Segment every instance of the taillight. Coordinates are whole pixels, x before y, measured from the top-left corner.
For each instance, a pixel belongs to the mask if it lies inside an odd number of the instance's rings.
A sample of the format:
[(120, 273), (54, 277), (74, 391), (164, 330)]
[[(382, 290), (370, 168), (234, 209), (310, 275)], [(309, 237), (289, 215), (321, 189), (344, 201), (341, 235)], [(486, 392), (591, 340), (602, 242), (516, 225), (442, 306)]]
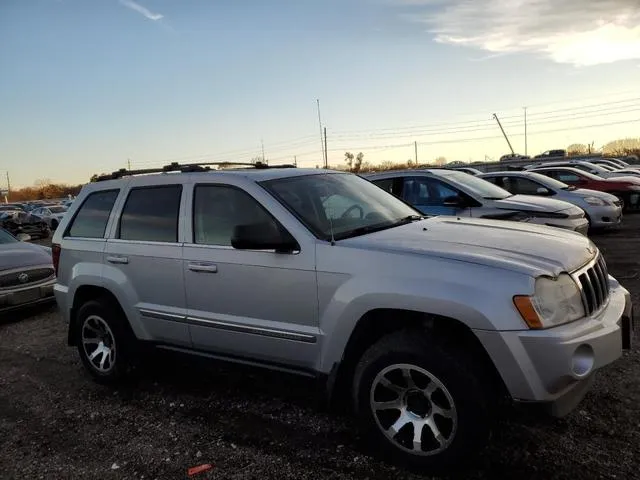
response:
[(61, 250), (61, 246), (58, 244), (54, 243), (51, 248), (52, 254), (52, 258), (55, 274), (57, 277)]

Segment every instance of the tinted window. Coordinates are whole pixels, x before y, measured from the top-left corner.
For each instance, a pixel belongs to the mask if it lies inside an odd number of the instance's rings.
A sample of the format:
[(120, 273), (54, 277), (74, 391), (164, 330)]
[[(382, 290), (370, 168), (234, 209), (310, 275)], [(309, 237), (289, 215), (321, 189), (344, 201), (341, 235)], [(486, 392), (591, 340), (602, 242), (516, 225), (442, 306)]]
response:
[(501, 187), (514, 194), (520, 194), (537, 195), (537, 189), (541, 187), (541, 185), (529, 179), (521, 177), (516, 177), (506, 176), (501, 178)]
[(258, 223), (272, 223), (274, 227), (279, 228), (275, 221), (258, 202), (245, 192), (233, 187), (214, 185), (200, 185), (195, 188), (193, 225), (194, 229), (194, 243), (213, 245), (230, 246), (234, 228), (238, 225), (242, 225)]
[(555, 173), (554, 171), (554, 178), (558, 179), (560, 181), (568, 184), (575, 183), (579, 182), (580, 178), (578, 175), (571, 172), (560, 171), (556, 171)]
[(178, 220), (182, 187), (178, 185), (169, 185), (170, 186), (136, 188), (131, 190), (124, 207), (120, 221), (118, 238), (127, 240), (170, 242), (177, 242), (178, 234)]
[(67, 235), (73, 237), (96, 238), (103, 238), (105, 233), (106, 226), (112, 209), (119, 192), (118, 190), (110, 190), (92, 193), (88, 196), (78, 211), (71, 223), (67, 231)]
[(404, 198), (407, 202), (413, 205), (429, 205), (436, 206), (443, 205), (445, 198), (458, 195), (458, 191), (440, 181), (425, 177), (410, 177), (404, 179), (404, 187), (403, 185)]

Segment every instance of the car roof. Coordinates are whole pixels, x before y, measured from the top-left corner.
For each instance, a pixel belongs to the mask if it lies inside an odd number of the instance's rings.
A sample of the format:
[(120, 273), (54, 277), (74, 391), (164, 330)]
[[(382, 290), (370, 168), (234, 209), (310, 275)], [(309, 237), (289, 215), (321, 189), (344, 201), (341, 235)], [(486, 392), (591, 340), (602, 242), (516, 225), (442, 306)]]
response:
[(444, 176), (451, 175), (457, 172), (460, 173), (465, 173), (458, 170), (441, 168), (437, 168), (435, 169), (412, 169), (394, 170), (383, 172), (378, 172), (367, 174), (360, 174), (365, 178), (369, 179), (384, 178), (390, 178), (409, 174), (413, 175), (432, 176)]
[(348, 172), (327, 169), (305, 168), (266, 168), (262, 169), (244, 168), (236, 169), (211, 170), (205, 171), (184, 173), (180, 172), (153, 173), (130, 176), (124, 176), (119, 178), (89, 183), (84, 187), (89, 187), (93, 190), (100, 190), (116, 188), (121, 188), (123, 182), (134, 184), (145, 184), (151, 180), (155, 185), (163, 183), (157, 179), (166, 178), (168, 182), (186, 182), (208, 180), (212, 179), (237, 178), (247, 179), (254, 182), (259, 182), (284, 178), (289, 178), (313, 175), (334, 174), (352, 174)]

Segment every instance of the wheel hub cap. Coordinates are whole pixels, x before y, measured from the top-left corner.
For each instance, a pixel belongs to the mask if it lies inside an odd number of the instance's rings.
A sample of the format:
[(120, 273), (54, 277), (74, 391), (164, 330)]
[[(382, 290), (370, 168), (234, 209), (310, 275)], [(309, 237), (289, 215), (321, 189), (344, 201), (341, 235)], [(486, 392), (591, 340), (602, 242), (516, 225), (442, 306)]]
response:
[(109, 326), (104, 319), (95, 315), (91, 315), (85, 320), (82, 326), (81, 335), (84, 352), (92, 367), (102, 373), (107, 373), (114, 367), (116, 358), (116, 347), (115, 338)]
[(374, 379), (370, 393), (370, 406), (377, 425), (388, 440), (397, 447), (412, 454), (423, 456), (433, 455), (443, 451), (453, 442), (458, 424), (458, 417), (453, 398), (443, 383), (429, 371), (411, 364), (394, 364), (382, 370)]

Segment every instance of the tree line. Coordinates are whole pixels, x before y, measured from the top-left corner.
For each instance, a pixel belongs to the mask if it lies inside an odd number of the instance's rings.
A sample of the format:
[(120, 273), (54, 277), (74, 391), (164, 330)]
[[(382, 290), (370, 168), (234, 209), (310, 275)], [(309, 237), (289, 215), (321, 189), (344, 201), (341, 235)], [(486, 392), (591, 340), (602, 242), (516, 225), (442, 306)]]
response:
[(64, 198), (69, 195), (76, 196), (80, 191), (83, 185), (77, 185), (57, 184), (52, 182), (48, 179), (42, 179), (35, 182), (34, 186), (25, 187), (17, 189), (13, 189), (9, 192), (8, 201), (12, 202), (16, 202), (32, 200), (42, 200)]

